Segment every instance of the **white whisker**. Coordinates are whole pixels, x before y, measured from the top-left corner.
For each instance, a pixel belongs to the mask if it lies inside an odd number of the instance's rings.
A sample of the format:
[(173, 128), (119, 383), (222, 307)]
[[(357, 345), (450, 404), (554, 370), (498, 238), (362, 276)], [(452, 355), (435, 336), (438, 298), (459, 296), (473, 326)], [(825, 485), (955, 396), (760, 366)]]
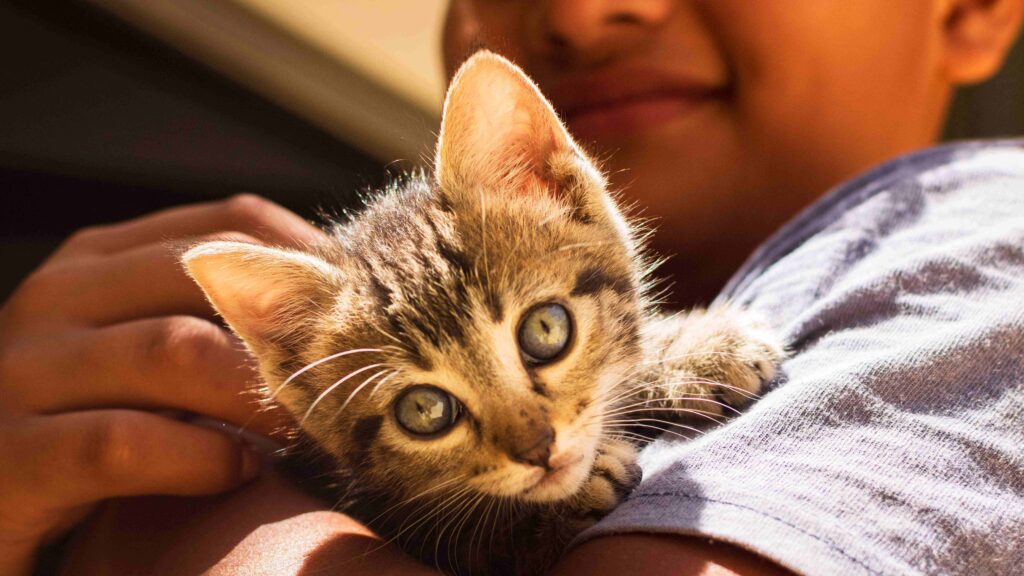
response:
[[(345, 382), (357, 375), (371, 369), (384, 365), (380, 363), (375, 363), (363, 367), (348, 374), (334, 383), (322, 392), (314, 401), (307, 410), (301, 421), (303, 424), (317, 405), (329, 394)], [(364, 382), (349, 396), (342, 407), (343, 408), (349, 403), (354, 396), (366, 383)]]
[(383, 352), (378, 348), (364, 348), (362, 349), (353, 349), (333, 354), (313, 362), (305, 366), (292, 374), (270, 395), (269, 399), (273, 400), (282, 389), (295, 379), (310, 370), (326, 362), (351, 354), (369, 352)]
[(372, 388), (369, 394), (368, 398), (372, 398), (381, 387), (388, 381), (399, 373), (398, 369), (393, 371), (393, 372), (382, 379)]

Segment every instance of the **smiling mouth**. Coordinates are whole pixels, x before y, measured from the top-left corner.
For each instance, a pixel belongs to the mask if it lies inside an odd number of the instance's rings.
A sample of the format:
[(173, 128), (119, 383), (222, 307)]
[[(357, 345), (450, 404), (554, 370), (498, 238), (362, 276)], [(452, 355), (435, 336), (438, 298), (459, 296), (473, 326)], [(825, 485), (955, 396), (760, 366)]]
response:
[(652, 92), (580, 107), (566, 112), (565, 116), (572, 133), (581, 138), (592, 139), (620, 136), (628, 136), (661, 126), (668, 122), (695, 112), (719, 98), (716, 93), (692, 93)]
[(724, 101), (730, 94), (730, 84), (727, 78), (720, 78), (716, 75), (675, 73), (657, 69), (624, 68), (603, 70), (597, 72), (563, 76), (545, 87), (574, 135), (586, 139), (626, 136), (657, 128), (672, 120), (691, 115), (711, 104)]

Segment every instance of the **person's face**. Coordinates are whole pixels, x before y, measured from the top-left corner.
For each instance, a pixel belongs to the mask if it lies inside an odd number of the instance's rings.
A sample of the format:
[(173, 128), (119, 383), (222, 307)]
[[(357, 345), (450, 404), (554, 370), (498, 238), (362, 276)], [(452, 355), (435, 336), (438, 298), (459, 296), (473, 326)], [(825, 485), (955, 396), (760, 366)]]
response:
[(950, 90), (940, 71), (940, 2), (876, 0), (837, 2), (773, 0), (454, 0), (446, 29), (445, 54), (449, 74), (474, 47), (485, 46), (513, 59), (531, 75), (567, 121), (570, 132), (608, 168), (614, 183), (660, 220), (657, 244), (678, 254), (683, 261), (727, 255), (731, 246), (743, 254), (791, 215), (837, 182), (898, 153), (933, 141), (941, 124)]

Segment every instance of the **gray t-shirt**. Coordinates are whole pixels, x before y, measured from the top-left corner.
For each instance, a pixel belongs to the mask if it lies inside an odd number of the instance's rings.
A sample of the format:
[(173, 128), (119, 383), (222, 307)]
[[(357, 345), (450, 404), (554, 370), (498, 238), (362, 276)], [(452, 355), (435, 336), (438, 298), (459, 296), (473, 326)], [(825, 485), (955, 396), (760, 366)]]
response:
[(837, 189), (786, 226), (753, 255), (722, 294), (765, 315), (782, 336), (791, 353), (771, 391), (740, 417), (690, 442), (660, 439), (642, 452), (643, 482), (615, 511), (577, 541), (615, 533), (648, 532), (693, 535), (731, 542), (805, 574), (1024, 574), (1024, 140), (951, 145), (900, 158)]

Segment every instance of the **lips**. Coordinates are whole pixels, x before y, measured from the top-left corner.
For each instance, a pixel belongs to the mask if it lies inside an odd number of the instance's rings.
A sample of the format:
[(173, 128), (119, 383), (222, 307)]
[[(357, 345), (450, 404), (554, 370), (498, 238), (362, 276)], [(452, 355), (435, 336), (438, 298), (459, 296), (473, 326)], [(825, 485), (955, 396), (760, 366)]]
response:
[(563, 116), (575, 136), (586, 139), (596, 139), (631, 135), (653, 129), (673, 120), (695, 112), (712, 102), (722, 99), (728, 93), (724, 83), (712, 80), (705, 80), (682, 74), (674, 74), (656, 70), (609, 70), (594, 74), (563, 77), (546, 89), (554, 105)]

